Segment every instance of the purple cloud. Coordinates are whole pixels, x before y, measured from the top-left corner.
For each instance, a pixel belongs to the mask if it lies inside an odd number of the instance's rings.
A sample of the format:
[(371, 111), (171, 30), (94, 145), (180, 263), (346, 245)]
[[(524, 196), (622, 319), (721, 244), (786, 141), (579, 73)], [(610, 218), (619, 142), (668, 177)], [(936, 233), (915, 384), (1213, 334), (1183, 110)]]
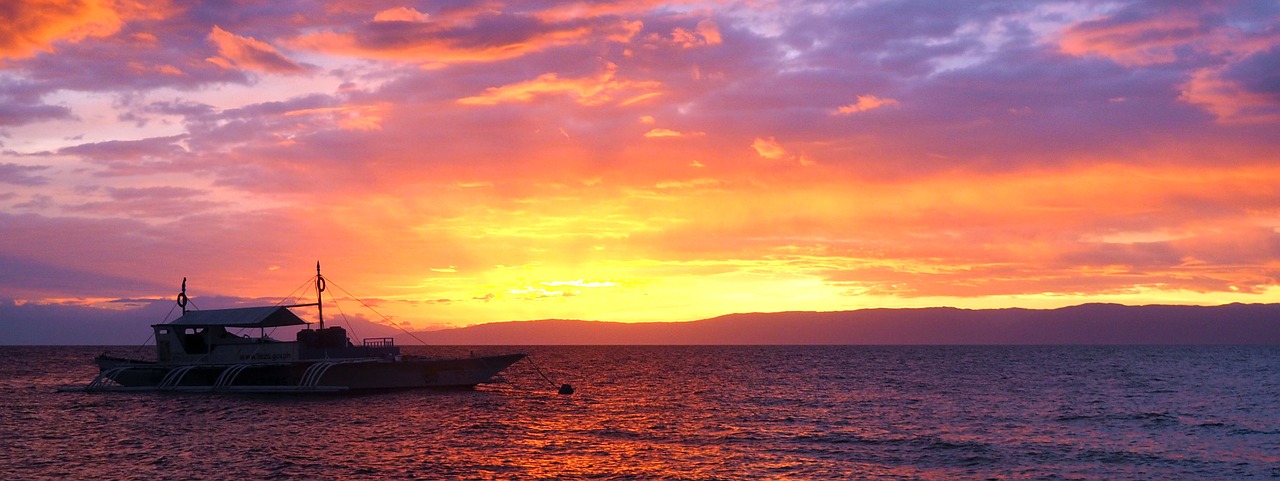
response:
[(37, 186), (46, 184), (51, 180), (47, 177), (33, 174), (47, 169), (47, 166), (33, 166), (10, 163), (0, 163), (0, 183), (6, 183), (24, 186)]

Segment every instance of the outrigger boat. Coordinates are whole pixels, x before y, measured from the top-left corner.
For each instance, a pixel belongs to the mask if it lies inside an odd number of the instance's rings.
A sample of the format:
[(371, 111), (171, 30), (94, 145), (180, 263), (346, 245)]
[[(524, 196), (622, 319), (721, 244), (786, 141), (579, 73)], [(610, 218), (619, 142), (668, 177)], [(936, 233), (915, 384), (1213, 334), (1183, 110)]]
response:
[[(322, 292), (326, 284), (318, 262), (315, 283), (318, 300), (314, 303), (260, 307), (187, 311), (186, 280), (177, 299), (183, 314), (170, 323), (152, 325), (156, 342), (156, 361), (100, 355), (95, 360), (101, 372), (86, 386), (61, 389), (65, 391), (172, 391), (289, 393), (428, 388), (469, 388), (492, 381), (504, 369), (526, 357), (523, 353), (489, 356), (440, 359), (402, 355), (393, 338), (367, 338), (359, 345), (353, 344), (342, 327), (324, 327)], [(295, 341), (279, 341), (265, 335), (247, 337), (229, 333), (228, 328), (268, 329), (285, 326), (307, 326), (297, 332)], [(316, 307), (320, 328), (314, 329), (290, 309)]]

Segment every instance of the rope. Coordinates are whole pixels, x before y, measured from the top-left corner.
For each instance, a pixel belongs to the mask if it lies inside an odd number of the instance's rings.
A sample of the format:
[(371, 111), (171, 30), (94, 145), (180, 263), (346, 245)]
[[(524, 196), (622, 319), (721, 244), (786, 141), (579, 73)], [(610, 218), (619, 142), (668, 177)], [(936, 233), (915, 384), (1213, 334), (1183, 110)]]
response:
[(560, 390), (563, 395), (566, 388), (572, 393), (572, 388), (567, 384), (560, 384), (550, 379), (534, 362), (531, 356), (526, 355), (525, 358), (539, 375), (543, 379), (549, 383), (552, 387)]
[(301, 285), (293, 290), (290, 294), (283, 298), (278, 302), (277, 301), (276, 306), (284, 305), (284, 302), (294, 298), (296, 293), (297, 294), (305, 288), (308, 288), (310, 284), (315, 280), (315, 276), (313, 276), (310, 278)]
[(533, 361), (531, 356), (526, 356), (525, 358), (529, 363), (542, 378), (554, 387), (558, 387), (557, 383), (556, 383), (543, 373), (543, 372)]
[[(412, 337), (422, 345), (428, 345), (423, 340), (419, 338), (411, 332), (401, 327), (386, 316), (382, 314), (359, 298), (351, 294), (339, 285), (333, 282), (334, 286), (344, 293), (344, 294), (360, 303), (367, 309), (381, 317), (386, 323), (396, 328)], [(332, 283), (331, 279), (325, 278), (331, 282)]]
[[(336, 287), (348, 297), (357, 301), (367, 309), (379, 316), (388, 324), (396, 328), (415, 339), (422, 345), (427, 345), (424, 341), (411, 332), (401, 327), (386, 316), (382, 314), (359, 298), (353, 295), (334, 282), (332, 287)], [(539, 375), (544, 380), (548, 382), (552, 387), (557, 389), (559, 394), (566, 395), (573, 394), (574, 390), (572, 386), (568, 384), (559, 384), (552, 380), (535, 364), (530, 356), (526, 355), (525, 358)], [(338, 309), (345, 322), (346, 318), (339, 305)], [(336, 298), (331, 294), (331, 298), (336, 302)], [(331, 279), (327, 278), (325, 279), (332, 283)]]
[[(135, 349), (140, 353), (144, 351), (142, 350), (147, 347), (148, 342), (150, 342), (154, 335), (154, 329), (145, 340), (140, 343)], [(167, 321), (177, 307), (177, 305), (173, 303), (169, 312), (164, 317), (162, 322)]]
[(351, 336), (357, 340), (361, 340), (361, 338), (356, 334), (352, 325), (342, 309), (340, 303), (338, 303), (336, 298), (331, 293), (330, 297), (347, 327), (351, 334)]

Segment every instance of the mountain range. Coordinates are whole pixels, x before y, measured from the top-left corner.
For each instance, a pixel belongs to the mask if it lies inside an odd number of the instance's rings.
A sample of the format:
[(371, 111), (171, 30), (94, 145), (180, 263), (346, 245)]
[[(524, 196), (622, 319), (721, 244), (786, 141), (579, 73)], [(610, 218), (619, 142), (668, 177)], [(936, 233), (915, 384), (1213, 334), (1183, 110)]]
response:
[(952, 308), (871, 309), (833, 312), (789, 312), (732, 314), (698, 321), (629, 323), (570, 320), (549, 320), (498, 322), (459, 328), (420, 332), (398, 338), (400, 343), (446, 345), (782, 345), (1019, 344), (1280, 344), (1280, 304), (1232, 304), (1216, 306), (1085, 304), (1055, 309), (1027, 309), (1019, 308), (975, 310)]
[[(732, 314), (697, 321), (624, 323), (576, 320), (509, 321), (408, 334), (391, 325), (355, 315), (336, 323), (351, 330), (353, 337), (396, 337), (397, 344), (468, 345), (793, 345), (824, 344), (847, 345), (888, 344), (1280, 344), (1280, 304), (1231, 304), (1215, 306), (1087, 304), (1055, 309), (963, 309), (953, 308), (869, 309), (833, 312), (792, 312)], [(154, 302), (137, 309), (98, 309), (82, 307), (18, 304), (0, 299), (0, 345), (65, 344), (133, 345), (145, 339), (150, 342), (151, 325), (173, 317), (171, 302)], [(292, 333), (274, 333), (280, 339), (292, 339)]]

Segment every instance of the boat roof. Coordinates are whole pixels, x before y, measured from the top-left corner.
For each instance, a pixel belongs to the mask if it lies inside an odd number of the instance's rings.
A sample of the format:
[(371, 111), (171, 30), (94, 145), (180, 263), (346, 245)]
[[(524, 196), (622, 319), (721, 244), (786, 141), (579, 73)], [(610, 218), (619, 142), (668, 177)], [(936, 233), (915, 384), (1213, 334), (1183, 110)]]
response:
[(189, 311), (166, 325), (172, 325), (188, 327), (209, 327), (264, 328), (295, 325), (303, 325), (308, 323), (283, 306), (270, 306), (266, 307), (251, 307)]

